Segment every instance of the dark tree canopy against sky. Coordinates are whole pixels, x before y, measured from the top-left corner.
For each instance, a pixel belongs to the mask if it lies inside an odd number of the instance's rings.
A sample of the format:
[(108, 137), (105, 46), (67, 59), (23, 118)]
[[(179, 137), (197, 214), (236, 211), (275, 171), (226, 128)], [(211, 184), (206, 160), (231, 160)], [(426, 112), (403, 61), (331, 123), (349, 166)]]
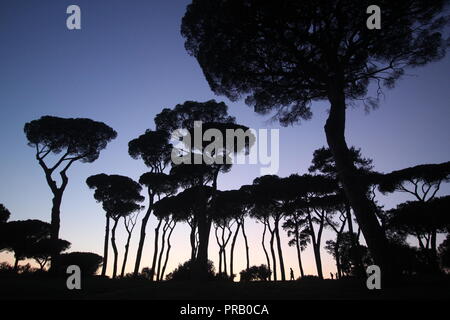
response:
[[(231, 41), (225, 42), (217, 35), (228, 30), (208, 34), (222, 50), (217, 56), (207, 55), (208, 50), (193, 40), (185, 47), (187, 31), (180, 26), (190, 0), (170, 1), (138, 1), (132, 4), (118, 0), (76, 1), (82, 12), (82, 30), (66, 29), (66, 9), (70, 1), (0, 1), (0, 106), (2, 158), (0, 169), (0, 201), (11, 213), (8, 221), (35, 219), (50, 222), (52, 193), (23, 131), (24, 125), (47, 115), (56, 117), (90, 119), (106, 124), (118, 133), (101, 152), (73, 164), (68, 172), (69, 180), (61, 206), (60, 238), (71, 242), (71, 251), (102, 254), (105, 223), (105, 214), (101, 204), (96, 202), (85, 182), (88, 177), (101, 173), (127, 176), (138, 182), (141, 175), (152, 170), (147, 165), (155, 159), (142, 157), (142, 150), (137, 142), (129, 151), (129, 142), (135, 139), (166, 139), (161, 136), (145, 134), (146, 130), (157, 130), (153, 118), (164, 109), (182, 108), (186, 101), (206, 102), (214, 99), (227, 105), (229, 115), (239, 124), (252, 128), (280, 129), (280, 177), (307, 173), (315, 150), (327, 145), (324, 127), (330, 107), (324, 92), (321, 72), (326, 66), (311, 46), (303, 47), (304, 56), (295, 56), (288, 50), (294, 35), (286, 33), (286, 49), (263, 53), (275, 61), (269, 67), (290, 75), (268, 80), (260, 66), (246, 68), (234, 51), (250, 54), (263, 38), (252, 38), (254, 25), (247, 21), (251, 13), (238, 6), (238, 1), (193, 1), (197, 3), (210, 3), (211, 10), (218, 10), (221, 18), (246, 23), (247, 32), (225, 34)], [(372, 57), (365, 56), (363, 49), (347, 68), (355, 77), (346, 79), (346, 93), (353, 98), (347, 109), (345, 134), (348, 146), (360, 149), (363, 157), (372, 160), (373, 171), (389, 173), (424, 164), (447, 163), (450, 159), (448, 119), (450, 119), (448, 76), (450, 72), (450, 55), (442, 58), (442, 51), (436, 50), (427, 56), (436, 61), (419, 68), (401, 68), (410, 57), (406, 57), (381, 79), (380, 85), (391, 86), (392, 80), (401, 76), (392, 90), (384, 88), (379, 96), (377, 81), (371, 82), (367, 74), (384, 64), (400, 44), (393, 42), (375, 48), (377, 34), (392, 32), (410, 22), (408, 17), (396, 17), (394, 9), (391, 16), (387, 13), (380, 31), (363, 30), (368, 42), (360, 45), (372, 49)], [(234, 165), (228, 173), (219, 175), (218, 190), (229, 190), (250, 184), (259, 176), (260, 165)], [(167, 274), (190, 257), (189, 226), (180, 222), (173, 233), (171, 255), (167, 268)], [(248, 221), (245, 228), (250, 242), (252, 266), (267, 263), (263, 252), (259, 247), (263, 225)], [(396, 208), (401, 202), (418, 200), (406, 192), (381, 193), (377, 191), (377, 201), (387, 209)], [(296, 247), (289, 247), (286, 232), (281, 231), (286, 272), (292, 266), (298, 276)], [(141, 268), (151, 265), (153, 236), (151, 232), (157, 219), (151, 215)], [(367, 14), (358, 12), (371, 1), (361, 1), (342, 19), (349, 19), (353, 25), (364, 25)], [(246, 267), (245, 247), (239, 236), (235, 251), (234, 266), (235, 274)], [(314, 254), (309, 246), (302, 254), (305, 274), (315, 274)], [(290, 1), (280, 1), (286, 6), (269, 6), (272, 15), (296, 16)], [(138, 238), (139, 223), (132, 238), (127, 272), (133, 271)], [(336, 269), (333, 258), (324, 251), (322, 259), (325, 278)], [(127, 235), (120, 223), (116, 229), (118, 247), (121, 251)], [(278, 30), (283, 19), (269, 19), (261, 13), (260, 20)], [(215, 241), (211, 239), (209, 258), (219, 265)], [(449, 183), (442, 183), (435, 197), (441, 197), (450, 194)], [(332, 41), (339, 33), (322, 35), (310, 41)], [(432, 48), (437, 40), (435, 34), (422, 35)], [(325, 229), (323, 242), (336, 237), (332, 229)], [(379, 97), (377, 108), (371, 109), (371, 101), (360, 99), (370, 97)], [(0, 252), (0, 260), (14, 261), (12, 254)], [(439, 1), (434, 1), (438, 6), (418, 11), (425, 16), (439, 6)], [(310, 84), (304, 81), (304, 74), (317, 74)], [(268, 39), (275, 39), (280, 34), (266, 30)], [(312, 0), (303, 13), (315, 11)], [(269, 120), (278, 114), (283, 123)], [(421, 63), (421, 52), (416, 52), (415, 60)], [(283, 126), (301, 119), (300, 125)], [(202, 23), (213, 24), (215, 19), (205, 19)], [(236, 87), (235, 77), (245, 80)], [(368, 59), (376, 58), (377, 62), (371, 66)], [(50, 154), (48, 160), (57, 161), (57, 157)], [(256, 72), (258, 77), (258, 86), (253, 81)], [(267, 105), (276, 105), (276, 109), (268, 110)], [(292, 85), (306, 90), (292, 90)], [(188, 53), (199, 54), (198, 60)], [(196, 19), (194, 11), (188, 19)], [(221, 59), (226, 65), (215, 64)], [(145, 184), (142, 195), (147, 197)], [(110, 262), (107, 273), (113, 270)], [(407, 1), (398, 1), (399, 7)]]

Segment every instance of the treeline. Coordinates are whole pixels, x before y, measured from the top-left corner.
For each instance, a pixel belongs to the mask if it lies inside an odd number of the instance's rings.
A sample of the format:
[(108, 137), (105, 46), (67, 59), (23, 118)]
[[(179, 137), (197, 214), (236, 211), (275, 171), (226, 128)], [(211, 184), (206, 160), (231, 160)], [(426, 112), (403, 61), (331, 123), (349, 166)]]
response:
[[(219, 160), (241, 152), (247, 152), (251, 146), (251, 138), (239, 149), (227, 149), (231, 144), (224, 140), (221, 150), (203, 150), (204, 146), (171, 145), (171, 132), (181, 127), (191, 133), (195, 121), (204, 121), (204, 128), (231, 129), (247, 127), (235, 123), (235, 118), (229, 116), (226, 104), (212, 100), (203, 103), (188, 101), (171, 109), (165, 109), (155, 117), (155, 130), (149, 130), (129, 142), (129, 153), (132, 158), (143, 161), (150, 171), (143, 173), (137, 182), (128, 177), (101, 173), (87, 178), (86, 185), (94, 191), (94, 199), (101, 203), (105, 213), (104, 251), (101, 275), (106, 275), (110, 242), (113, 249), (113, 278), (125, 276), (131, 237), (140, 212), (144, 211), (141, 224), (133, 277), (141, 276), (141, 259), (144, 248), (148, 221), (151, 215), (156, 217), (152, 264), (145, 272), (145, 278), (158, 281), (164, 280), (172, 246), (171, 238), (178, 223), (186, 223), (190, 228), (188, 238), (191, 248), (189, 269), (194, 279), (207, 279), (210, 272), (207, 253), (211, 236), (217, 242), (219, 259), (218, 272), (221, 278), (234, 279), (235, 244), (241, 234), (245, 244), (246, 270), (251, 270), (251, 255), (245, 225), (250, 218), (262, 223), (261, 248), (264, 253), (268, 272), (261, 272), (267, 279), (286, 280), (281, 233), (286, 231), (290, 246), (295, 247), (301, 276), (305, 276), (301, 254), (309, 245), (313, 249), (318, 278), (323, 278), (321, 249), (325, 248), (336, 260), (337, 278), (349, 275), (364, 276), (366, 266), (374, 263), (370, 252), (361, 242), (363, 236), (341, 182), (338, 178), (338, 171), (332, 152), (324, 147), (316, 150), (308, 173), (279, 177), (271, 174), (256, 178), (251, 185), (244, 185), (236, 190), (221, 191), (216, 187), (219, 176), (230, 171), (231, 165)], [(377, 215), (377, 219), (389, 243), (388, 249), (397, 274), (438, 273), (448, 266), (448, 239), (438, 248), (437, 235), (449, 233), (450, 219), (449, 213), (450, 196), (436, 197), (441, 185), (450, 180), (450, 163), (421, 165), (384, 174), (373, 171), (372, 160), (363, 157), (360, 150), (352, 147), (349, 153), (360, 182)], [(59, 209), (63, 192), (68, 181), (67, 170), (74, 161), (91, 162), (98, 158), (100, 152), (117, 134), (105, 124), (86, 119), (68, 119), (46, 116), (26, 124), (25, 130), (30, 146), (35, 148), (37, 161), (44, 170), (47, 182), (54, 193), (51, 224), (35, 220), (6, 222), (9, 216), (8, 210), (2, 206), (1, 248), (15, 252), (15, 271), (21, 258), (34, 258), (42, 268), (51, 260), (51, 269), (60, 269), (61, 253), (69, 248), (70, 243), (59, 238)], [(396, 209), (386, 210), (376, 202), (377, 190), (383, 193), (405, 192), (411, 195), (411, 201), (398, 205)], [(116, 243), (116, 229), (121, 220), (127, 233), (121, 269), (118, 265), (119, 250)], [(214, 162), (195, 164), (174, 164), (171, 157), (196, 157), (202, 151), (205, 159), (214, 158)], [(323, 231), (327, 228), (335, 233), (334, 239), (323, 243)], [(53, 174), (59, 167), (62, 184), (57, 187)], [(407, 241), (407, 237), (416, 237), (419, 247), (411, 247)], [(45, 162), (50, 153), (59, 156), (52, 165)], [(141, 205), (145, 199), (141, 194), (144, 188), (147, 195), (148, 205)]]

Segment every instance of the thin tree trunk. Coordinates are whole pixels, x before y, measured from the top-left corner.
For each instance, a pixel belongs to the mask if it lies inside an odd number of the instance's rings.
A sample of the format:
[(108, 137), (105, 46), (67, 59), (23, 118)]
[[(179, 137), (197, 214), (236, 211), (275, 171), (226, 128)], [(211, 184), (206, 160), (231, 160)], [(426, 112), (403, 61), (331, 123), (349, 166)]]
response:
[(296, 239), (296, 245), (298, 261), (299, 265), (300, 272), (302, 279), (304, 276), (304, 272), (302, 264), (301, 253), (301, 249), (299, 241), (299, 237), (298, 230), (296, 230), (295, 241)]
[(112, 277), (113, 279), (116, 278), (117, 272), (118, 256), (118, 252), (115, 240), (116, 229), (119, 219), (120, 218), (116, 218), (112, 220), (114, 220), (114, 224), (111, 233), (111, 241), (113, 249), (114, 255), (113, 269), (113, 273)]
[(282, 251), (281, 242), (279, 232), (279, 219), (276, 219), (274, 229), (275, 227), (275, 232), (277, 244), (278, 254), (279, 259), (281, 276), (281, 280), (284, 281), (286, 280), (284, 264), (284, 261)]
[(218, 230), (219, 226), (217, 225), (215, 225), (215, 235), (217, 244), (219, 247), (219, 274), (223, 273), (222, 272), (222, 246), (220, 242), (218, 234)]
[(104, 247), (103, 262), (101, 276), (105, 276), (106, 275), (107, 265), (108, 255), (109, 243), (109, 239), (110, 221), (110, 217), (108, 213), (106, 215), (105, 240), (104, 238)]
[(223, 227), (222, 230), (222, 242), (223, 246), (222, 247), (223, 263), (224, 269), (224, 273), (227, 274), (227, 269), (226, 252), (226, 245), (228, 241), (225, 241), (225, 227)]
[(246, 268), (249, 269), (250, 267), (249, 253), (249, 249), (248, 240), (245, 231), (244, 219), (243, 218), (241, 223), (242, 225), (242, 232), (244, 239), (245, 246), (246, 250)]
[(310, 234), (311, 240), (313, 246), (313, 250), (316, 264), (317, 274), (320, 279), (323, 279), (323, 275), (322, 268), (320, 252), (320, 244), (317, 238), (316, 237), (312, 221), (311, 213), (308, 213), (307, 217), (310, 230)]
[[(269, 256), (267, 250), (265, 246), (265, 237), (267, 226), (266, 221), (264, 221), (264, 228), (262, 238), (262, 244), (263, 250), (265, 254), (267, 262), (268, 269), (271, 270), (271, 265)], [(272, 278), (272, 272), (269, 278), (270, 281)]]
[(350, 235), (351, 244), (353, 249), (353, 257), (356, 268), (356, 275), (361, 278), (365, 277), (365, 271), (363, 266), (361, 254), (359, 248), (359, 243), (354, 233), (353, 226), (353, 224), (351, 212), (351, 208), (349, 203), (347, 199), (345, 202), (347, 219), (348, 224), (348, 228)]
[[(52, 200), (51, 221), (50, 232), (50, 236), (51, 240), (55, 242), (59, 239), (60, 221), (60, 208), (62, 200), (63, 189), (56, 189), (53, 194), (55, 195)], [(54, 274), (58, 268), (59, 253), (54, 252), (51, 257), (51, 261), (50, 270)]]
[(153, 208), (154, 196), (150, 191), (150, 189), (148, 190), (149, 198), (149, 206), (145, 215), (142, 220), (140, 233), (140, 237), (136, 257), (134, 270), (133, 274), (135, 278), (139, 273), (140, 266), (142, 255), (144, 245), (146, 236), (146, 227)]
[(237, 238), (241, 224), (238, 221), (237, 224), (236, 230), (232, 239), (232, 241), (230, 251), (230, 275), (233, 280), (234, 278), (234, 265), (233, 267), (234, 261), (234, 251)]
[(171, 245), (170, 239), (173, 231), (176, 225), (176, 223), (175, 221), (172, 227), (170, 227), (170, 231), (168, 236), (167, 239), (167, 247), (165, 259), (161, 274), (161, 279), (163, 279), (168, 261), (170, 252), (172, 246)]
[(121, 277), (124, 277), (126, 264), (127, 263), (127, 259), (129, 250), (129, 246), (132, 234), (132, 230), (130, 231), (128, 231), (127, 241), (126, 242), (124, 255), (121, 272)]
[(168, 219), (163, 227), (163, 231), (161, 239), (161, 247), (158, 259), (157, 276), (157, 281), (160, 281), (161, 279), (161, 266), (163, 254), (165, 249), (165, 245), (166, 239), (165, 237), (167, 232), (170, 221)]
[(154, 249), (154, 250), (152, 262), (151, 272), (150, 276), (150, 280), (153, 281), (155, 273), (156, 264), (157, 260), (159, 236), (159, 230), (162, 223), (162, 218), (159, 218), (157, 227), (155, 229)]
[(274, 281), (277, 281), (277, 270), (276, 257), (274, 249), (274, 243), (275, 235), (275, 231), (270, 229), (270, 224), (269, 226), (269, 230), (271, 235), (270, 242), (270, 247), (272, 259), (273, 265), (273, 269)]
[(191, 228), (190, 236), (191, 252), (191, 261), (194, 261), (196, 256), (196, 226), (195, 222), (190, 222), (192, 223)]
[(345, 120), (346, 104), (344, 91), (342, 71), (338, 70), (335, 78), (330, 80), (328, 96), (331, 106), (328, 118), (325, 125), (325, 131), (328, 144), (335, 160), (339, 178), (343, 186), (346, 196), (352, 207), (369, 249), (376, 263), (381, 269), (385, 279), (390, 279), (392, 272), (387, 243), (385, 236), (377, 220), (373, 204), (368, 198), (365, 191), (367, 189), (358, 178), (356, 170), (349, 155), (349, 151), (345, 139)]

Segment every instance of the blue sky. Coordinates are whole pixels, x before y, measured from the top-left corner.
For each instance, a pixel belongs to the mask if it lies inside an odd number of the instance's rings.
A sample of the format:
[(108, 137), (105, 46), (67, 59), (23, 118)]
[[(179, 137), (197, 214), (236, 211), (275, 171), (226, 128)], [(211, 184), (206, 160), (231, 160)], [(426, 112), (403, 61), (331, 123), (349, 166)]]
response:
[[(122, 174), (136, 179), (147, 170), (142, 163), (130, 158), (127, 151), (127, 142), (143, 133), (148, 128), (154, 128), (153, 117), (164, 107), (172, 107), (187, 100), (205, 101), (211, 99), (226, 102), (239, 123), (255, 128), (280, 128), (280, 177), (307, 170), (314, 150), (326, 144), (323, 128), (327, 114), (327, 102), (313, 104), (314, 118), (295, 127), (282, 128), (276, 123), (270, 123), (268, 117), (257, 115), (241, 101), (233, 103), (211, 92), (195, 59), (187, 54), (179, 31), (181, 18), (189, 1), (127, 1), (123, 0), (57, 1), (3, 0), (0, 4), (0, 133), (1, 139), (0, 200), (12, 213), (12, 220), (35, 218), (50, 221), (51, 195), (42, 172), (35, 159), (33, 149), (27, 146), (23, 130), (24, 123), (45, 115), (65, 117), (85, 117), (104, 122), (118, 131), (118, 138), (111, 143), (96, 162), (89, 164), (76, 163), (69, 171), (70, 181), (61, 206), (61, 237), (72, 242), (72, 251), (91, 251), (101, 254), (104, 228), (104, 214), (85, 184), (86, 177), (100, 172)], [(450, 160), (448, 120), (450, 116), (450, 57), (419, 69), (408, 70), (407, 74), (393, 90), (386, 90), (379, 108), (368, 113), (359, 105), (349, 109), (346, 132), (348, 144), (361, 147), (364, 155), (374, 159), (375, 169), (384, 172), (424, 163), (437, 163)], [(231, 172), (219, 178), (219, 189), (232, 189), (251, 182), (259, 173), (259, 165), (240, 165), (233, 168)], [(174, 232), (173, 251), (169, 264), (169, 270), (189, 257), (188, 228), (180, 224)], [(265, 263), (260, 245), (261, 226), (254, 223), (248, 223), (252, 264)], [(66, 27), (66, 8), (71, 4), (80, 5), (82, 17), (82, 30), (69, 31)], [(150, 220), (142, 267), (150, 264), (154, 221)], [(395, 194), (388, 197), (379, 196), (380, 201), (388, 208), (409, 198), (403, 194)], [(292, 267), (298, 275), (295, 249), (285, 246), (286, 267)], [(315, 270), (312, 252), (309, 247), (304, 253), (307, 273), (313, 274)], [(235, 270), (240, 270), (245, 266), (243, 244), (240, 239)], [(137, 240), (137, 231), (133, 238), (128, 269), (132, 268)], [(325, 275), (334, 270), (334, 264), (329, 256), (324, 261)], [(212, 237), (210, 255), (216, 262), (218, 254)], [(123, 253), (124, 231), (120, 230), (119, 247)], [(439, 194), (450, 194), (448, 185), (442, 188)], [(326, 232), (326, 239), (333, 236), (331, 232)], [(3, 252), (0, 257), (10, 258)]]

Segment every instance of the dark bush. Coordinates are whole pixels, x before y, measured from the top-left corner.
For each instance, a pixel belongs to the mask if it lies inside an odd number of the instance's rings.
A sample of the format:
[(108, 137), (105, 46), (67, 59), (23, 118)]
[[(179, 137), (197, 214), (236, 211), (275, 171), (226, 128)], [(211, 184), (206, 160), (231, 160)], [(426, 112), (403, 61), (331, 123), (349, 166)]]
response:
[(72, 265), (76, 265), (80, 267), (82, 276), (91, 276), (95, 274), (100, 266), (101, 266), (103, 261), (103, 257), (94, 253), (86, 252), (70, 252), (72, 253), (67, 253), (59, 255), (59, 261), (61, 270), (60, 271), (61, 274), (65, 274), (68, 266)]
[(267, 281), (269, 278), (272, 272), (268, 268), (266, 265), (263, 264), (259, 266), (253, 266), (248, 269), (242, 270), (240, 273), (240, 281), (244, 282), (260, 280), (258, 281)]
[[(193, 263), (190, 259), (182, 264), (179, 264), (177, 268), (166, 276), (166, 280), (181, 281), (191, 280), (192, 278), (192, 271)], [(208, 260), (208, 279), (210, 280), (214, 280), (215, 276), (215, 271), (214, 266), (212, 261)]]

